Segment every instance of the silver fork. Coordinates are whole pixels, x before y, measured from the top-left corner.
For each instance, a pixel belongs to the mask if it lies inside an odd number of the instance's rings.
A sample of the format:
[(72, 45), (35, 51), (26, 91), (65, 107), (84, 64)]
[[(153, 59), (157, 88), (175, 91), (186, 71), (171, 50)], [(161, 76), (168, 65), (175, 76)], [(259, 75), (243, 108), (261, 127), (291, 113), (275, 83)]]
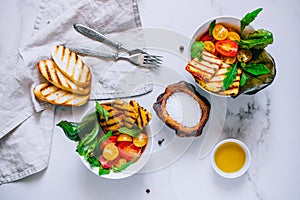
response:
[(90, 38), (100, 42), (104, 43), (113, 47), (117, 49), (117, 50), (121, 50), (125, 51), (130, 55), (141, 53), (142, 54), (146, 54), (148, 55), (148, 59), (150, 59), (153, 61), (162, 62), (162, 56), (157, 56), (151, 55), (141, 49), (137, 48), (137, 49), (130, 50), (121, 43), (113, 40), (109, 38), (97, 31), (84, 25), (80, 24), (74, 24), (74, 29), (80, 33)]
[(95, 50), (87, 48), (78, 47), (74, 47), (66, 46), (68, 48), (72, 51), (84, 56), (99, 57), (97, 58), (111, 59), (116, 60), (114, 61), (121, 59), (129, 61), (134, 64), (138, 66), (145, 67), (150, 67), (148, 68), (155, 67), (160, 67), (158, 66), (162, 63), (157, 59), (157, 56), (140, 53), (133, 54), (128, 56), (122, 55), (121, 55), (118, 53), (113, 53), (105, 51)]

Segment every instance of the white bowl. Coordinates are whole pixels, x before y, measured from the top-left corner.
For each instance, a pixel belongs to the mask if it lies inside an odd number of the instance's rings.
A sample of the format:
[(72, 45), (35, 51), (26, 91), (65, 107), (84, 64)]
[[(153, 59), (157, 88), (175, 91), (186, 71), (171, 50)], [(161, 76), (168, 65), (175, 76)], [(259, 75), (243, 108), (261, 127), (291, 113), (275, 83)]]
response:
[[(100, 167), (91, 167), (89, 163), (85, 160), (83, 156), (78, 155), (80, 158), (85, 167), (93, 173), (97, 175), (97, 176), (109, 179), (121, 179), (129, 177), (139, 172), (146, 164), (149, 160), (152, 151), (153, 145), (153, 136), (151, 131), (149, 125), (146, 126), (146, 130), (148, 137), (148, 141), (146, 145), (144, 150), (138, 160), (123, 171), (116, 173), (112, 171), (108, 174), (99, 176), (98, 174), (99, 168)], [(83, 117), (96, 111), (96, 107), (91, 107), (83, 116)], [(106, 101), (107, 102), (98, 102), (101, 103), (110, 103)]]
[[(250, 165), (251, 161), (251, 155), (249, 150), (246, 145), (242, 142), (238, 140), (234, 139), (227, 139), (218, 143), (214, 148), (211, 155), (211, 162), (212, 166), (216, 173), (223, 177), (228, 178), (236, 178), (242, 176), (248, 169)], [(229, 142), (237, 144), (243, 149), (246, 155), (246, 160), (242, 168), (235, 172), (225, 172), (220, 169), (217, 165), (215, 161), (215, 156), (216, 152), (220, 146), (226, 143), (230, 143)]]
[[(240, 31), (240, 19), (236, 17), (230, 16), (219, 16), (208, 20), (200, 25), (193, 34), (190, 41), (189, 46), (188, 56), (189, 60), (192, 60), (191, 53), (191, 49), (192, 45), (194, 42), (199, 40), (204, 34), (208, 32), (210, 23), (214, 20), (216, 20), (216, 23), (220, 23), (227, 24), (233, 27), (237, 30)], [(230, 97), (230, 95), (222, 95), (209, 91), (197, 83), (197, 85), (205, 91), (209, 93), (210, 94), (222, 97)], [(254, 28), (250, 25), (249, 25), (244, 29), (243, 34), (244, 35), (254, 30)]]

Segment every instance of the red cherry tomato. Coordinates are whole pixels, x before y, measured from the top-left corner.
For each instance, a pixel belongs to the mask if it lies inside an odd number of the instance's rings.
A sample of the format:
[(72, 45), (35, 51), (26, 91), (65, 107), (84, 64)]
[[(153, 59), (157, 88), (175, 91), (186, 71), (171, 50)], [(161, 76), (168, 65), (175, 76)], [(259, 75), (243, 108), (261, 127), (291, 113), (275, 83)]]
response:
[(117, 142), (118, 136), (110, 136), (108, 139), (103, 141), (100, 146), (100, 149), (103, 150), (106, 145), (110, 143), (116, 144)]
[(109, 161), (105, 159), (103, 155), (102, 154), (99, 158), (99, 161), (104, 169), (108, 169), (112, 167), (112, 166), (117, 164), (120, 158), (120, 156), (119, 156), (115, 159), (113, 161)]
[(199, 39), (201, 40), (199, 41), (205, 42), (206, 41), (210, 41), (214, 42), (216, 40), (212, 37), (214, 36), (212, 36), (208, 33), (207, 33)]
[(219, 40), (221, 41), (217, 41), (215, 45), (216, 51), (218, 51), (221, 55), (229, 57), (236, 56), (238, 51), (238, 44), (235, 42), (231, 40)]
[(105, 159), (103, 155), (102, 154), (99, 158), (99, 161), (103, 167), (103, 168), (108, 169), (112, 167), (112, 162), (109, 162), (109, 161)]
[(121, 156), (122, 157), (129, 161), (133, 160), (138, 154), (140, 150), (140, 148), (135, 146), (133, 143), (129, 142), (121, 142), (118, 144), (119, 152)]

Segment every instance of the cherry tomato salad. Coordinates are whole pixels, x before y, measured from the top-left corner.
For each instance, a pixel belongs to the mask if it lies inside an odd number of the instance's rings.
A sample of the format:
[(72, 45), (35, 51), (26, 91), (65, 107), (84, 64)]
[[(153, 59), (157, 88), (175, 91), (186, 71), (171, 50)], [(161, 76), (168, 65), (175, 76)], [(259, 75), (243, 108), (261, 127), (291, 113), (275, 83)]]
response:
[(269, 74), (274, 66), (268, 66), (262, 61), (258, 59), (264, 48), (273, 43), (273, 35), (270, 31), (263, 29), (256, 30), (247, 34), (243, 34), (245, 29), (257, 16), (262, 11), (262, 7), (245, 15), (240, 22), (240, 27), (233, 27), (232, 25), (224, 23), (219, 23), (215, 20), (212, 21), (209, 26), (209, 30), (198, 38), (199, 39), (192, 44), (191, 53), (192, 58), (199, 58), (201, 61), (201, 52), (204, 50), (214, 55), (223, 60), (223, 62), (232, 66), (233, 67), (228, 69), (227, 77), (232, 77), (223, 79), (223, 84), (228, 87), (222, 89), (225, 90), (234, 82), (237, 68), (242, 69), (242, 75), (240, 79), (240, 87), (243, 87), (249, 78), (253, 79), (254, 78), (262, 75)]
[[(91, 167), (98, 167), (99, 171), (98, 172), (99, 176), (108, 174), (112, 171), (115, 173), (121, 172), (138, 160), (148, 144), (148, 135), (146, 127), (147, 123), (151, 120), (151, 116), (149, 112), (140, 106), (135, 101), (135, 107), (121, 100), (118, 100), (119, 104), (112, 103), (111, 105), (96, 103), (96, 111), (84, 117), (81, 122), (75, 122), (61, 121), (56, 125), (62, 128), (66, 136), (71, 140), (78, 142), (76, 150), (80, 156), (83, 156), (85, 160), (89, 163)], [(140, 115), (136, 115), (135, 108), (139, 110)], [(148, 117), (143, 117), (148, 115)]]

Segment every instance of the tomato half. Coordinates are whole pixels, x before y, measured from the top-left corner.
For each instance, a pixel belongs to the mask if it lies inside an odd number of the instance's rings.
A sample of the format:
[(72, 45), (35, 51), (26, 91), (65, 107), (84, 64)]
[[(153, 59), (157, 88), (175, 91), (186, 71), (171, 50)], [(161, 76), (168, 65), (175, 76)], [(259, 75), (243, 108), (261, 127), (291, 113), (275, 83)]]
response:
[(115, 160), (111, 161), (106, 160), (103, 155), (101, 155), (98, 160), (99, 160), (99, 161), (103, 168), (108, 169), (110, 168), (117, 163), (118, 163), (118, 162), (120, 158), (121, 157), (117, 157)]
[(133, 143), (129, 142), (121, 142), (118, 144), (119, 152), (121, 156), (122, 157), (129, 161), (133, 160), (138, 154), (140, 150), (140, 148), (135, 146)]
[(140, 133), (139, 132), (138, 136), (133, 138), (133, 144), (138, 147), (142, 147), (146, 145), (148, 141), (148, 136), (146, 134)]
[(238, 44), (235, 42), (231, 40), (220, 40), (222, 41), (217, 41), (215, 45), (216, 51), (218, 51), (221, 55), (229, 57), (236, 56), (238, 51)]
[(103, 150), (106, 145), (110, 143), (116, 144), (117, 142), (118, 136), (110, 136), (109, 139), (103, 141), (100, 146), (100, 149)]
[(212, 36), (208, 33), (206, 34), (200, 38), (200, 41), (206, 42), (204, 41), (210, 41), (214, 42), (216, 40), (212, 37), (214, 36)]

